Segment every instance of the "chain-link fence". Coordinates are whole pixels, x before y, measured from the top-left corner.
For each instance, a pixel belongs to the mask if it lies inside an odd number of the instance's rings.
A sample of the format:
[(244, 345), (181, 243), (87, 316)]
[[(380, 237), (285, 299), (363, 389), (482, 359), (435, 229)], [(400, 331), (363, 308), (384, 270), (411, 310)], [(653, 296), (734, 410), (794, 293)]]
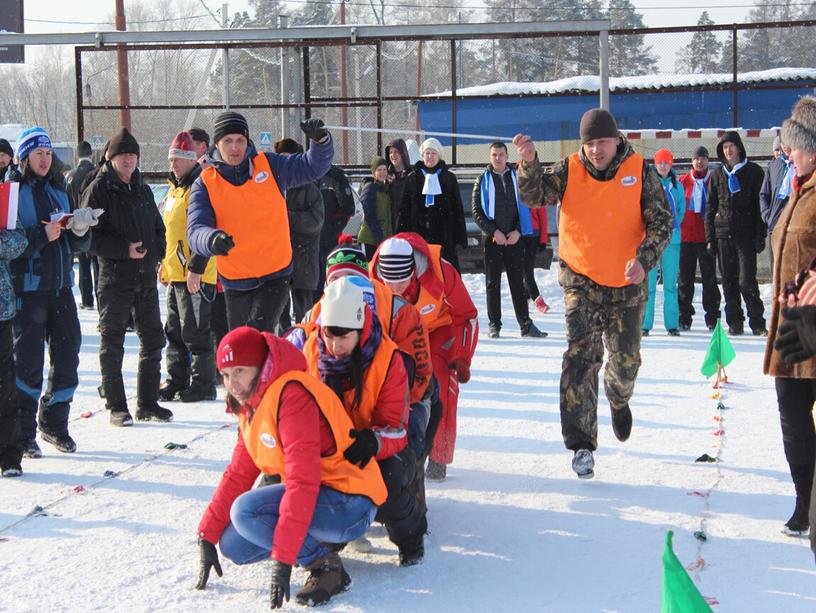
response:
[[(301, 140), (298, 122), (307, 116), (321, 117), (330, 125), (351, 128), (334, 131), (338, 164), (364, 169), (392, 138), (421, 140), (435, 131), (445, 147), (445, 160), (459, 167), (486, 163), (488, 143), (497, 138), (509, 139), (520, 130), (532, 134), (545, 161), (560, 158), (578, 148), (578, 119), (585, 110), (599, 105), (599, 68), (601, 49), (598, 32), (569, 32), (561, 35), (521, 34), (451, 40), (432, 37), (400, 37), (350, 44), (318, 39), (294, 43), (264, 43), (127, 45), (131, 126), (142, 147), (142, 168), (149, 173), (165, 171), (167, 146), (177, 131), (195, 126), (210, 131), (215, 116), (227, 105), (247, 116), (255, 146), (268, 150), (282, 136)], [(816, 81), (816, 51), (804, 43), (816, 34), (816, 20), (789, 24), (756, 24), (609, 31), (610, 108), (637, 149), (648, 156), (663, 145), (672, 148), (676, 158), (687, 158), (701, 144), (713, 149), (724, 128), (743, 127), (751, 157), (770, 157), (772, 139), (797, 97), (812, 92)], [(76, 51), (78, 134), (98, 148), (121, 126), (116, 49), (79, 46)]]

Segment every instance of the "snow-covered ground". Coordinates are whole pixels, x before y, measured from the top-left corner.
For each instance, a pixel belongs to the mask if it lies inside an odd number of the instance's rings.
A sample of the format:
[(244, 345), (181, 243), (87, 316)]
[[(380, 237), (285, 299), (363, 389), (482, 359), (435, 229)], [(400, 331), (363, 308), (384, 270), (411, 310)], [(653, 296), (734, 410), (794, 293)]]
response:
[[(324, 611), (477, 611), (498, 608), (508, 611), (659, 611), (662, 551), (666, 529), (675, 530), (674, 547), (683, 565), (705, 565), (690, 572), (704, 596), (717, 600), (714, 611), (816, 611), (816, 569), (806, 541), (779, 533), (793, 506), (793, 489), (784, 459), (772, 380), (760, 374), (764, 340), (744, 336), (733, 341), (737, 353), (719, 422), (711, 387), (698, 373), (709, 339), (699, 313), (693, 330), (676, 339), (664, 335), (659, 297), (656, 329), (643, 342), (643, 362), (632, 406), (635, 420), (632, 438), (623, 445), (613, 437), (606, 400), (599, 402), (600, 441), (594, 481), (578, 481), (559, 435), (558, 382), (564, 345), (563, 302), (553, 271), (538, 271), (542, 291), (554, 311), (535, 320), (551, 335), (546, 339), (520, 339), (505, 286), (503, 338), (480, 338), (471, 382), (462, 388), (456, 458), (445, 483), (428, 486), (429, 525), (424, 564), (409, 569), (398, 568), (396, 551), (378, 525), (370, 530), (375, 549), (365, 554), (347, 551), (342, 554), (353, 583), (349, 592), (334, 598)], [(125, 429), (111, 428), (96, 390), (99, 380), (95, 312), (80, 311), (83, 335), (79, 391), (72, 410), (71, 430), (79, 449), (67, 456), (42, 443), (45, 458), (24, 461), (24, 477), (0, 481), (0, 611), (260, 611), (268, 609), (268, 564), (238, 567), (222, 559), (224, 578), (212, 575), (206, 592), (194, 590), (199, 563), (194, 531), (235, 443), (235, 426), (219, 401), (195, 405), (169, 404), (176, 413), (173, 424), (141, 424)], [(128, 334), (124, 377), (130, 393), (135, 391), (137, 338)], [(484, 277), (470, 274), (465, 278), (479, 309), (484, 311)], [(697, 464), (693, 460), (704, 453), (722, 458), (720, 464)], [(302, 586), (306, 574), (294, 571), (292, 594)], [(26, 517), (36, 505), (45, 507), (46, 516)], [(184, 450), (165, 450), (168, 441), (188, 445)], [(702, 527), (709, 538), (703, 544), (692, 535)]]

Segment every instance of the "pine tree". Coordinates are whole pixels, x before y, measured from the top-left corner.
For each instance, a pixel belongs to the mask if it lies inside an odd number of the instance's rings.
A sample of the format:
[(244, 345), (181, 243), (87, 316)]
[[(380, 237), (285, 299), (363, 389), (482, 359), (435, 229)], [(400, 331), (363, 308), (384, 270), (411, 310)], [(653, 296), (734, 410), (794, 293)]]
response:
[[(650, 46), (645, 43), (645, 35), (628, 35), (610, 36), (609, 43), (609, 64), (611, 76), (640, 75), (648, 74), (656, 71), (657, 65), (657, 60)], [(644, 28), (642, 15), (638, 13), (630, 0), (610, 0), (608, 12), (612, 28)]]
[[(715, 33), (711, 31), (699, 31), (694, 34), (689, 45), (678, 53), (675, 65), (678, 73), (711, 73), (719, 71), (725, 47), (727, 47), (728, 61), (729, 67), (731, 62), (730, 57), (730, 44), (724, 46), (719, 42)], [(704, 10), (697, 21), (697, 26), (706, 26), (715, 24)]]

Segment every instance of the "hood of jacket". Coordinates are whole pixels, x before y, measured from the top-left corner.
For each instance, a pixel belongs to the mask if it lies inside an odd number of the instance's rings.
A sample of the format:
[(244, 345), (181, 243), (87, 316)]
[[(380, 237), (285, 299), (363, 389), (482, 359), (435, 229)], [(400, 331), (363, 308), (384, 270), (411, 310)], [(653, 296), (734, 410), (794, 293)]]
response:
[(390, 151), (392, 148), (397, 150), (399, 153), (403, 163), (403, 170), (407, 172), (412, 166), (406, 143), (401, 137), (390, 141), (386, 147), (385, 146), (384, 156), (388, 163), (389, 169), (394, 168), (390, 160)]
[(723, 145), (727, 142), (733, 142), (737, 147), (740, 154), (740, 161), (744, 161), (747, 157), (747, 153), (740, 136), (738, 132), (731, 130), (733, 131), (726, 131), (720, 140), (717, 146), (717, 157), (722, 164), (727, 166), (727, 162), (723, 153)]

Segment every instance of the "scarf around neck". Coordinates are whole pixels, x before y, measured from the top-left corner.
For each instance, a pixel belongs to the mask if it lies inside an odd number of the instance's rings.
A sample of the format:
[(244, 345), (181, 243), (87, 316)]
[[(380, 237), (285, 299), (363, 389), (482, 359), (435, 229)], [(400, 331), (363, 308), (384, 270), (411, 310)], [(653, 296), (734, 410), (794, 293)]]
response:
[(737, 193), (741, 191), (741, 185), (736, 173), (749, 162), (747, 156), (746, 159), (735, 165), (732, 170), (729, 171), (726, 164), (722, 164), (722, 168), (728, 178), (728, 185), (730, 193), (733, 194)]
[(697, 178), (696, 171), (692, 170), (691, 177), (694, 183), (688, 209), (693, 211), (698, 214), (705, 214), (705, 209), (708, 197), (708, 181), (710, 177), (710, 168), (703, 178)]
[(781, 200), (785, 200), (791, 195), (793, 180), (796, 175), (795, 168), (792, 161), (787, 157), (783, 155), (780, 159), (784, 160), (785, 166), (785, 171), (776, 196), (776, 199)]
[[(493, 177), (493, 171), (487, 170), (483, 173), (480, 188), (481, 206), (489, 220), (495, 220), (495, 185)], [(506, 171), (510, 173), (514, 189), (516, 205), (519, 217), (519, 222), (522, 235), (527, 236), (532, 235), (533, 232), (530, 209), (523, 205), (520, 197), (516, 172), (511, 167)]]
[(425, 196), (425, 208), (435, 205), (435, 196), (443, 193), (440, 185), (439, 178), (442, 169), (438, 168), (433, 172), (429, 172), (424, 169), (421, 169), (425, 180), (422, 191)]
[[(343, 381), (351, 376), (351, 355), (339, 358), (332, 355), (327, 351), (322, 333), (318, 333), (317, 338), (319, 354), (318, 363), (321, 381), (327, 385), (343, 400)], [(370, 321), (370, 328), (368, 336), (360, 345), (363, 372), (369, 367), (373, 360), (382, 338), (382, 329), (377, 314), (369, 311)]]

